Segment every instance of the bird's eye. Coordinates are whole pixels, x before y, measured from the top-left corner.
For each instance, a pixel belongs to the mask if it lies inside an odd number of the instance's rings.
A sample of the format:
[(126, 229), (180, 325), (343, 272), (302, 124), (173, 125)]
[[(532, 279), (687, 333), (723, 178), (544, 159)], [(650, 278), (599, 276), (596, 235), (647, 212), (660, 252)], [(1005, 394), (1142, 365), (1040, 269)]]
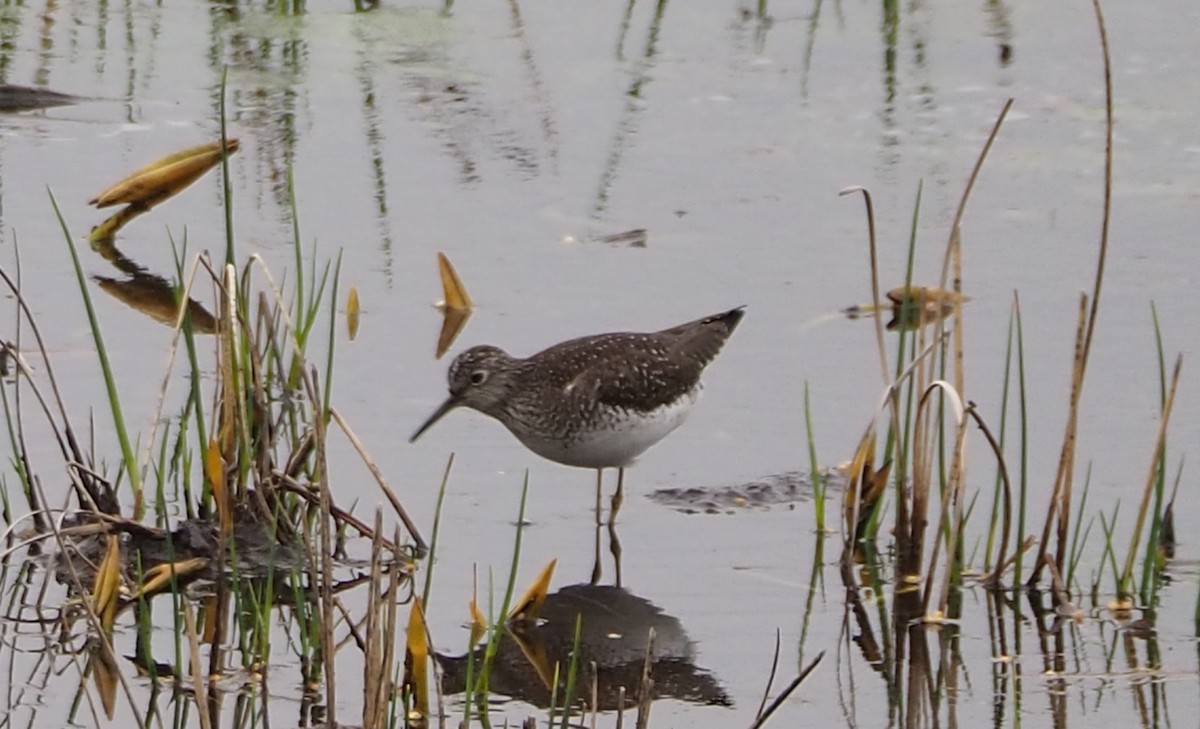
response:
[(476, 370), (470, 374), (470, 381), (472, 385), (482, 385), (486, 380), (489, 374), (484, 370)]

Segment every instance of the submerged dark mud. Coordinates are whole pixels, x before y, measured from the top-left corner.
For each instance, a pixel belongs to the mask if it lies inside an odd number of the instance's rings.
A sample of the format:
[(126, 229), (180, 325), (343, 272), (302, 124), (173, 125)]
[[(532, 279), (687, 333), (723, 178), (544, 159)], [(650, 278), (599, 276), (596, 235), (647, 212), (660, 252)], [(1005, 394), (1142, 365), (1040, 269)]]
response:
[[(652, 501), (685, 513), (732, 513), (742, 510), (767, 509), (776, 507), (795, 508), (797, 504), (809, 502), (813, 499), (814, 486), (810, 472), (791, 471), (772, 475), (738, 485), (682, 488), (677, 487), (657, 489), (648, 495)], [(840, 493), (845, 484), (845, 477), (839, 470), (829, 469), (820, 473), (823, 484)]]

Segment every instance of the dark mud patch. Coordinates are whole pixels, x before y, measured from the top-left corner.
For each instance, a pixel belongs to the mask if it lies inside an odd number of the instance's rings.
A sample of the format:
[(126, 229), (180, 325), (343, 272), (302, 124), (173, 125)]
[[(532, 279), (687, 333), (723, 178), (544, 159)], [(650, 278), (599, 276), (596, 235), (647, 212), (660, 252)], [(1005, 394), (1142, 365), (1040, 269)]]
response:
[[(693, 514), (733, 513), (745, 510), (763, 510), (775, 508), (794, 508), (796, 504), (811, 501), (814, 493), (812, 472), (788, 471), (741, 484), (712, 487), (660, 488), (648, 496), (652, 501), (684, 513)], [(826, 469), (818, 475), (824, 484), (839, 490), (844, 486), (845, 477), (836, 469)]]

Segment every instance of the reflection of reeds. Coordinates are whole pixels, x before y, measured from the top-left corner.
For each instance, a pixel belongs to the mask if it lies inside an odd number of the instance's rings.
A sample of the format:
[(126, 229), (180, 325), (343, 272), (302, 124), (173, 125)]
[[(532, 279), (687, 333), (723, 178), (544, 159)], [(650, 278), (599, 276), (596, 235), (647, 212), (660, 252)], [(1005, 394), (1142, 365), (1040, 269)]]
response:
[[(965, 678), (957, 633), (964, 607), (963, 582), (977, 556), (966, 554), (976, 496), (968, 487), (964, 457), (968, 423), (979, 428), (997, 465), (989, 515), (985, 515), (982, 570), (973, 573), (986, 592), (993, 662), (992, 685), (999, 715), (1023, 712), (1020, 656), (1031, 618), (1049, 687), (1050, 712), (1057, 725), (1066, 725), (1068, 656), (1086, 651), (1085, 625), (1103, 634), (1114, 626), (1129, 670), (1156, 672), (1163, 665), (1155, 626), (1158, 591), (1169, 550), (1173, 548), (1173, 497), (1168, 498), (1166, 448), (1171, 412), (1179, 380), (1180, 363), (1168, 374), (1155, 311), (1155, 332), (1158, 345), (1161, 412), (1156, 441), (1128, 546), (1123, 552), (1114, 542), (1119, 505), (1097, 513), (1105, 542), (1089, 595), (1078, 588), (1079, 569), (1094, 519), (1085, 518), (1089, 487), (1075, 484), (1077, 432), (1082, 417), (1080, 405), (1103, 280), (1111, 177), (1106, 175), (1105, 214), (1092, 293), (1080, 298), (1065, 428), (1046, 516), (1038, 534), (1029, 534), (1025, 357), (1020, 300), (1013, 295), (998, 432), (966, 393), (964, 331), (961, 223), (965, 204), (1006, 111), (1006, 106), (966, 185), (944, 254), (942, 280), (933, 289), (912, 286), (916, 213), (903, 292), (939, 291), (935, 306), (915, 295), (909, 311), (900, 312), (894, 367), (885, 346), (872, 205), (869, 194), (862, 191), (866, 202), (876, 340), (885, 389), (879, 410), (854, 450), (844, 504), (845, 545), (839, 573), (847, 591), (842, 640), (857, 643), (858, 652), (886, 685), (890, 723), (917, 726), (957, 722), (954, 698)], [(1006, 441), (1010, 395), (1015, 397), (1019, 460), (1011, 468)], [(1145, 717), (1166, 697), (1164, 691), (1138, 686), (1134, 699)], [(1111, 176), (1111, 91), (1109, 87), (1106, 168)], [(893, 554), (881, 554), (875, 546), (880, 533), (891, 534)], [(1113, 600), (1103, 609), (1101, 582), (1110, 577)], [(880, 489), (875, 479), (890, 466), (892, 489)], [(1106, 66), (1108, 53), (1102, 18), (1097, 7)], [(1092, 610), (1080, 607), (1090, 596)]]
[[(42, 365), (36, 374), (15, 357), (14, 390), (31, 394), (42, 406), (47, 433), (61, 446), (62, 467), (77, 498), (69, 527), (49, 518), (26, 445), (36, 426), (0, 387), (7, 419), (20, 436), (10, 442), (36, 532), (5, 553), (5, 565), (15, 551), (53, 544), (61, 555), (57, 567), (42, 574), (62, 580), (66, 590), (28, 591), (9, 604), (10, 616), (25, 609), (24, 599), (42, 610), (59, 609), (71, 623), (82, 610), (94, 650), (78, 697), (98, 698), (96, 715), (130, 710), (138, 724), (149, 725), (135, 704), (119, 647), (128, 640), (135, 665), (152, 677), (177, 677), (181, 697), (194, 696), (202, 726), (220, 726), (230, 685), (250, 685), (272, 657), (272, 641), (278, 641), (277, 609), (295, 643), (305, 704), (314, 707), (320, 691), (329, 723), (335, 722), (337, 655), (347, 649), (341, 626), (351, 625), (370, 685), (379, 689), (364, 702), (364, 727), (393, 726), (398, 708), (388, 681), (397, 674), (392, 647), (397, 603), (407, 600), (414, 560), (426, 551), (420, 534), (350, 428), (329, 402), (332, 358), (318, 371), (307, 358), (315, 322), (334, 308), (337, 295), (336, 268), (318, 274), (315, 261), (300, 269), (296, 280), (310, 285), (283, 292), (256, 258), (240, 267), (233, 259), (231, 230), (226, 246), (227, 267), (199, 258), (188, 265), (177, 257), (177, 280), (190, 281), (183, 270), (208, 270), (220, 295), (220, 318), (178, 298), (174, 286), (123, 256), (109, 241), (99, 241), (96, 250), (129, 276), (126, 280), (96, 277), (102, 289), (177, 328), (152, 429), (138, 450), (126, 422), (112, 362), (74, 240), (58, 212), (107, 389), (111, 428), (120, 449), (115, 472), (109, 473), (96, 444), (84, 451), (61, 398), (53, 365), (17, 277), (0, 268), (0, 277), (17, 299), (22, 328), (33, 332)], [(369, 526), (337, 505), (325, 454), (331, 422), (349, 438), (391, 502), (396, 522), (388, 539), (381, 515)], [(162, 643), (151, 638), (152, 602), (169, 599), (175, 622), (153, 627), (171, 631), (175, 651), (158, 656)], [(349, 573), (342, 560), (350, 534), (372, 543), (370, 574)], [(184, 345), (183, 376), (188, 379), (176, 418), (163, 418), (180, 340)], [(367, 610), (360, 619), (351, 615), (339, 595), (350, 590), (368, 590)], [(210, 372), (197, 334), (218, 329), (212, 343), (215, 372)], [(48, 655), (83, 653), (68, 630)], [(46, 662), (46, 681), (62, 672), (53, 659)], [(331, 323), (323, 348), (332, 353), (336, 330)], [(253, 691), (238, 696), (238, 702), (266, 700)], [(31, 561), (29, 586), (40, 568)]]

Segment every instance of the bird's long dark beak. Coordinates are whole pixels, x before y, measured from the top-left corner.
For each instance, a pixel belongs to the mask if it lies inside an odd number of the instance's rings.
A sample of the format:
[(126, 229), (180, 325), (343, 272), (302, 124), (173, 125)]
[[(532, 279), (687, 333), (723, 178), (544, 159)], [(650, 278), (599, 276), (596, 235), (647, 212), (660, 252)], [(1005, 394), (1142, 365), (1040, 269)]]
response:
[(446, 414), (460, 405), (459, 401), (454, 397), (450, 395), (434, 412), (413, 434), (409, 440), (410, 444), (414, 442), (427, 430), (431, 427)]

